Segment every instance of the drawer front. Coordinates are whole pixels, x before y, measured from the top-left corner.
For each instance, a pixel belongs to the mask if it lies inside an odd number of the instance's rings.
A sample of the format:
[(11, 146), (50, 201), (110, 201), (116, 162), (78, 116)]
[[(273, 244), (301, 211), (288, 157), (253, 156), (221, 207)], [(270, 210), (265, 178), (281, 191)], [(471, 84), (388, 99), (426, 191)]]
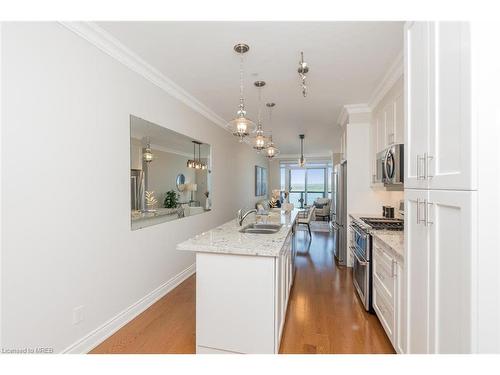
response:
[(387, 254), (383, 253), (380, 249), (376, 249), (374, 258), (373, 267), (373, 277), (380, 283), (388, 297), (388, 298), (392, 300), (395, 292), (395, 281), (393, 269), (395, 265), (392, 258), (390, 258)]
[(373, 306), (376, 313), (383, 327), (392, 343), (394, 344), (394, 324), (395, 320), (393, 303), (389, 302), (384, 292), (383, 293), (383, 288), (377, 280), (374, 280), (373, 301)]

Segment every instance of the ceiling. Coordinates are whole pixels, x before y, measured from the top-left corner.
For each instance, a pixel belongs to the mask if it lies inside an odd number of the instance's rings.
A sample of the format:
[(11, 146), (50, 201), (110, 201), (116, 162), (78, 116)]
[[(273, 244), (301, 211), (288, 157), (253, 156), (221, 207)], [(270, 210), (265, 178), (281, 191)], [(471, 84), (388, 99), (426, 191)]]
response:
[[(363, 22), (98, 22), (100, 26), (178, 85), (227, 121), (233, 118), (237, 109), (239, 94), (239, 57), (233, 50), (233, 45), (240, 41), (250, 44), (250, 50), (245, 56), (245, 97), (249, 117), (256, 121), (258, 110), (258, 91), (252, 82), (262, 79), (268, 83), (262, 90), (263, 101), (277, 102), (272, 117), (272, 125), (268, 120), (268, 113), (264, 112), (264, 130), (272, 130), (275, 143), (280, 147), (282, 154), (297, 154), (300, 150), (298, 134), (305, 133), (305, 153), (327, 155), (338, 142), (339, 132), (336, 121), (342, 105), (367, 102), (384, 75), (403, 49), (403, 22)], [(297, 70), (301, 50), (310, 69), (307, 79), (308, 95), (305, 99), (301, 93), (299, 78)]]

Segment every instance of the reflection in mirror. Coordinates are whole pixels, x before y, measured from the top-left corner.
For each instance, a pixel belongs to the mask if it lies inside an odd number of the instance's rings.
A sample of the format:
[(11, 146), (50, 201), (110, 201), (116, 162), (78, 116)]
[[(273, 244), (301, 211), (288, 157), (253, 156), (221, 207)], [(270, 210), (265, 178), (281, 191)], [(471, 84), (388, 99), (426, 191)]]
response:
[(176, 182), (177, 190), (179, 191), (183, 191), (185, 182), (185, 178), (184, 174), (181, 173), (177, 175)]
[(210, 185), (211, 163), (211, 146), (134, 116), (130, 116), (131, 194), (131, 229), (137, 229), (206, 212), (211, 210), (211, 192)]

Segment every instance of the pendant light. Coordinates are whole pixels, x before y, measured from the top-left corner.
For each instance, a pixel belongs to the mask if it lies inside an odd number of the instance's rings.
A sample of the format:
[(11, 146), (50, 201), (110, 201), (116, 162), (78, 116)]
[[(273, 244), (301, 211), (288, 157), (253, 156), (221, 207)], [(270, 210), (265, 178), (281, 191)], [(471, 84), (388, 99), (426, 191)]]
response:
[(252, 143), (252, 147), (259, 153), (266, 148), (267, 140), (265, 136), (263, 131), (261, 118), (262, 98), (261, 92), (262, 88), (266, 85), (265, 81), (257, 81), (253, 83), (258, 89), (259, 96), (258, 99), (259, 106), (258, 115), (258, 120), (257, 129)]
[[(265, 152), (267, 157), (270, 159), (278, 155), (280, 151), (279, 151), (278, 147), (275, 146), (272, 139), (272, 135), (270, 135), (269, 138), (269, 142), (266, 146)], [(269, 123), (272, 124), (272, 109), (274, 108), (275, 104), (276, 103), (266, 103), (266, 105), (269, 109)]]
[(188, 168), (195, 168), (196, 158), (196, 141), (192, 141), (193, 143), (193, 159), (189, 159), (186, 164)]
[(244, 137), (248, 136), (249, 134), (254, 132), (256, 127), (252, 121), (246, 117), (246, 113), (243, 92), (243, 54), (249, 51), (249, 46), (243, 43), (239, 43), (234, 46), (234, 51), (240, 54), (240, 102), (239, 107), (236, 118), (229, 122), (227, 126), (234, 136), (238, 137), (240, 142), (243, 142)]
[(305, 138), (304, 134), (300, 134), (302, 135), (299, 135), (301, 146), (301, 152), (300, 157), (298, 161), (298, 164), (301, 168), (305, 167), (306, 163), (306, 161), (304, 157), (303, 149), (303, 145), (304, 139)]
[(153, 160), (154, 156), (151, 149), (150, 140), (148, 137), (146, 140), (146, 146), (143, 152), (143, 161), (147, 163), (149, 163)]
[(302, 51), (301, 53), (301, 59), (299, 62), (299, 66), (298, 71), (301, 81), (302, 94), (305, 98), (307, 96), (306, 75), (309, 71), (309, 69), (308, 65), (304, 60), (304, 55)]
[(202, 170), (206, 170), (207, 168), (207, 164), (201, 161), (201, 152), (200, 150), (201, 144), (199, 144), (199, 159), (201, 167), (199, 168)]
[(198, 142), (195, 143), (198, 145), (198, 160), (197, 158), (195, 162), (195, 166), (194, 168), (199, 170), (200, 169), (201, 169), (200, 151), (200, 143)]

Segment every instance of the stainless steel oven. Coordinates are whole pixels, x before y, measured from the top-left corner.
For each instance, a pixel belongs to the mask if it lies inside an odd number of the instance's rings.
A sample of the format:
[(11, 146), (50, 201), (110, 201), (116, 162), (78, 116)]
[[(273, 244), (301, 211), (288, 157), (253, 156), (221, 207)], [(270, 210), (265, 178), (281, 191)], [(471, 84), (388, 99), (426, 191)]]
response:
[(364, 230), (353, 221), (350, 226), (351, 237), (349, 246), (353, 263), (353, 282), (359, 296), (364, 306), (367, 311), (371, 310), (371, 245), (372, 247), (371, 235)]

